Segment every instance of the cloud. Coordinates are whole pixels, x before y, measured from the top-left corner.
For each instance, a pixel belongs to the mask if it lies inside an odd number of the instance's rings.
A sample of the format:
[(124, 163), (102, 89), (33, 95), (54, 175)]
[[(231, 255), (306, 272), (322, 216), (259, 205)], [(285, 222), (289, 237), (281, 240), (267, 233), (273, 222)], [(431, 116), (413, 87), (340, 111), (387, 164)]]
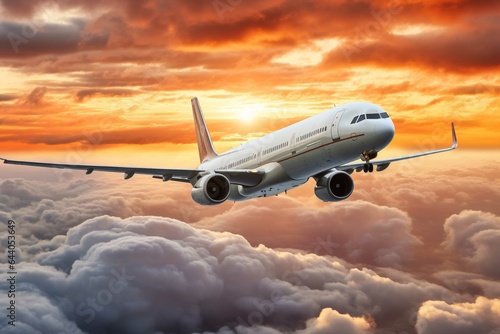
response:
[(361, 317), (352, 317), (348, 315), (341, 314), (337, 311), (330, 308), (322, 310), (319, 316), (315, 319), (308, 320), (306, 329), (299, 333), (320, 334), (338, 333), (349, 334), (358, 334), (367, 333), (369, 329), (371, 329), (370, 323)]
[[(88, 48), (106, 51), (125, 48), (144, 49), (163, 49), (166, 44), (168, 50), (195, 49), (195, 50), (220, 49), (222, 57), (203, 57), (219, 64), (235, 65), (241, 57), (241, 52), (224, 52), (224, 48), (237, 46), (244, 54), (254, 54), (245, 46), (251, 43), (262, 53), (271, 48), (276, 57), (314, 41), (335, 38), (345, 41), (326, 60), (322, 69), (341, 64), (345, 66), (371, 64), (378, 66), (388, 62), (400, 66), (421, 66), (432, 69), (437, 65), (452, 71), (462, 71), (467, 68), (486, 69), (499, 66), (494, 57), (498, 52), (494, 43), (484, 43), (494, 38), (498, 25), (490, 13), (499, 7), (493, 0), (476, 4), (466, 0), (456, 3), (453, 19), (449, 14), (449, 3), (431, 3), (403, 1), (396, 6), (381, 2), (362, 1), (353, 3), (338, 1), (328, 2), (320, 1), (313, 4), (290, 1), (254, 1), (251, 5), (242, 2), (226, 5), (227, 11), (216, 10), (212, 2), (194, 5), (181, 1), (138, 2), (126, 1), (119, 4), (114, 1), (91, 2), (71, 1), (60, 5), (61, 10), (77, 8), (86, 13), (97, 14), (94, 19), (85, 18), (67, 25), (49, 25), (27, 43), (19, 42), (19, 50), (25, 49), (24, 55), (36, 55), (43, 51), (42, 44), (46, 46), (49, 53), (61, 51), (69, 53)], [(420, 32), (411, 36), (396, 36), (391, 31), (415, 25), (423, 22), (438, 30), (445, 25), (454, 25), (455, 29), (438, 33)], [(5, 6), (7, 12), (18, 14), (23, 11), (28, 18), (38, 11), (44, 11), (44, 6), (15, 5)], [(22, 38), (22, 25), (5, 21), (5, 31), (14, 32)], [(61, 27), (73, 33), (55, 43)], [(269, 64), (273, 58), (267, 56), (259, 59), (259, 66)], [(346, 58), (346, 50), (355, 50), (355, 55)], [(427, 53), (415, 53), (410, 50), (419, 49), (426, 49)], [(224, 55), (233, 54), (229, 63)], [(310, 23), (319, 21), (324, 23), (318, 26)], [(458, 46), (465, 44), (467, 48), (457, 50)]]
[[(392, 164), (386, 171), (368, 176), (357, 173), (353, 175), (356, 187), (351, 200), (360, 200), (379, 205), (384, 205), (404, 211), (412, 219), (411, 232), (426, 245), (413, 254), (416, 258), (413, 264), (430, 268), (443, 266), (443, 261), (453, 261), (454, 269), (463, 270), (454, 259), (463, 251), (460, 247), (468, 244), (455, 237), (451, 238), (452, 231), (443, 226), (446, 220), (454, 215), (472, 209), (479, 211), (494, 213), (498, 211), (494, 199), (500, 197), (500, 186), (490, 180), (496, 179), (495, 171), (478, 174), (473, 164), (487, 165), (497, 160), (474, 153), (457, 150), (452, 153), (439, 155), (434, 158), (425, 158)], [(449, 133), (444, 131), (432, 135), (424, 142), (419, 142), (413, 152), (426, 149), (439, 147), (434, 141), (444, 137), (449, 141)], [(460, 241), (453, 250), (448, 248), (452, 240)], [(450, 240), (444, 248), (449, 250), (444, 252), (441, 244), (446, 238)], [(478, 221), (487, 221), (488, 214), (478, 217)], [(384, 157), (397, 155), (384, 152)], [(459, 228), (456, 233), (464, 228)], [(466, 217), (462, 213), (461, 218)]]
[[(165, 184), (147, 177), (137, 178), (125, 183), (119, 174), (110, 175), (96, 174), (89, 177), (81, 177), (85, 173), (62, 172), (58, 170), (40, 170), (33, 174), (27, 169), (25, 174), (19, 174), (24, 178), (0, 179), (0, 217), (6, 217), (2, 221), (13, 219), (20, 222), (22, 227), (17, 232), (19, 248), (25, 259), (32, 260), (41, 250), (58, 248), (59, 241), (51, 239), (59, 235), (66, 235), (69, 229), (88, 219), (102, 215), (125, 217), (137, 215), (155, 215), (172, 217), (189, 222), (198, 221), (203, 215), (218, 214), (233, 205), (229, 202), (221, 206), (207, 208), (193, 207), (189, 185), (174, 183)], [(0, 231), (6, 231), (6, 226), (0, 224)], [(38, 175), (38, 179), (33, 179), (28, 175)], [(6, 241), (5, 232), (0, 239)]]
[[(230, 203), (217, 207), (193, 210), (189, 186), (178, 184), (169, 184), (170, 191), (165, 195), (163, 188), (145, 178), (137, 185), (120, 181), (121, 177), (112, 182), (88, 177), (76, 178), (49, 182), (9, 179), (0, 181), (0, 197), (7, 213), (14, 219), (26, 222), (25, 229), (19, 234), (27, 239), (22, 242), (27, 256), (35, 256), (40, 249), (38, 241), (51, 239), (53, 235), (64, 234), (72, 227), (87, 219), (104, 214), (117, 215), (121, 217), (148, 214), (164, 215), (195, 223), (197, 227), (242, 234), (254, 245), (264, 244), (269, 247), (298, 249), (324, 255), (335, 255), (351, 262), (402, 268), (410, 263), (414, 252), (422, 243), (411, 231), (411, 219), (401, 211), (360, 201), (322, 208), (308, 207), (291, 198), (281, 197), (268, 199), (259, 206), (251, 202), (235, 205)], [(275, 221), (262, 232), (262, 223)], [(287, 211), (276, 211), (278, 207)], [(58, 177), (58, 173), (51, 176)]]
[[(204, 219), (196, 225), (219, 231), (228, 231), (245, 235), (252, 243), (257, 244), (262, 242), (271, 247), (303, 249), (321, 254), (333, 254), (355, 263), (372, 263), (379, 266), (401, 266), (411, 257), (412, 249), (422, 243), (411, 232), (411, 219), (404, 213), (396, 209), (373, 205), (366, 202), (347, 202), (340, 206), (332, 206), (308, 209), (296, 201), (284, 198), (269, 199), (266, 206), (258, 206), (252, 203), (244, 204), (236, 210), (227, 211), (220, 215)], [(267, 237), (262, 235), (262, 228), (266, 229)]]
[[(152, 332), (159, 329), (213, 333), (273, 333), (342, 328), (357, 331), (413, 332), (418, 310), (432, 305), (435, 316), (421, 316), (419, 331), (430, 318), (437, 325), (449, 326), (438, 309), (458, 314), (490, 302), (476, 298), (483, 294), (494, 306), (499, 297), (497, 199), (500, 193), (495, 168), (477, 172), (477, 166), (498, 166), (498, 159), (459, 154), (456, 158), (396, 164), (386, 172), (368, 176), (355, 174), (356, 190), (351, 200), (338, 205), (318, 203), (312, 196), (312, 183), (293, 191), (293, 195), (209, 208), (193, 207), (188, 185), (167, 184), (163, 187), (143, 176), (139, 184), (101, 178), (81, 180), (71, 174), (44, 174), (45, 180), (0, 179), (0, 220), (15, 219), (19, 224), (19, 259), (23, 261), (20, 314), (23, 332), (35, 331), (77, 333), (129, 325), (129, 332)], [(445, 118), (462, 122), (457, 128), (462, 147), (495, 147), (498, 84), (498, 1), (401, 1), (395, 9), (380, 1), (241, 1), (234, 1), (222, 12), (209, 1), (11, 1), (3, 0), (0, 27), (0, 60), (10, 84), (1, 89), (2, 145), (5, 150), (67, 149), (68, 143), (98, 150), (96, 145), (142, 144), (171, 143), (189, 145), (195, 143), (194, 131), (175, 100), (186, 100), (195, 93), (216, 99), (220, 107), (209, 126), (218, 142), (239, 141), (249, 132), (256, 136), (343, 101), (372, 99), (389, 110), (399, 130), (394, 143), (419, 149), (443, 147), (449, 143), (448, 123), (445, 137), (435, 131)], [(263, 101), (274, 119), (257, 120), (252, 126), (234, 122), (234, 113), (221, 108), (228, 99), (237, 109), (247, 101)], [(292, 57), (288, 64), (274, 62), (284, 55), (298, 55), (316, 45), (322, 46), (318, 66), (305, 66)], [(498, 325), (483, 316), (470, 323), (480, 329)], [(190, 227), (172, 219), (148, 217), (125, 218), (137, 215), (170, 216), (194, 225)], [(39, 20), (50, 12), (51, 23)], [(335, 46), (322, 48), (327, 41), (335, 41)], [(6, 234), (1, 234), (0, 245), (6, 243)], [(77, 152), (77, 160), (88, 159)]]
[(362, 41), (348, 41), (330, 53), (324, 60), (322, 67), (327, 68), (334, 66), (347, 66), (372, 65), (384, 67), (417, 67), (430, 70), (436, 68), (452, 72), (474, 72), (497, 68), (500, 66), (498, 59), (500, 52), (497, 40), (487, 47), (483, 47), (485, 42), (490, 40), (492, 31), (497, 31), (499, 27), (487, 25), (480, 27), (476, 30), (472, 30), (468, 27), (448, 30), (438, 33), (424, 33), (414, 36), (384, 36), (369, 43), (370, 33), (363, 37)]
[[(491, 299), (499, 298), (499, 285), (493, 274), (476, 265), (481, 264), (496, 268), (496, 259), (476, 251), (483, 248), (495, 254), (495, 233), (488, 239), (488, 231), (495, 231), (497, 216), (479, 211), (461, 211), (465, 206), (495, 211), (495, 204), (484, 199), (496, 197), (497, 187), (488, 171), (476, 177), (466, 168), (457, 171), (452, 167), (418, 167), (418, 174), (395, 165), (391, 173), (370, 175), (356, 174), (356, 191), (352, 199), (337, 205), (319, 203), (311, 194), (313, 184), (308, 184), (289, 195), (206, 208), (192, 205), (189, 185), (170, 183), (161, 185), (150, 178), (137, 178), (124, 182), (119, 175), (97, 174), (80, 179), (80, 174), (43, 170), (38, 179), (8, 179), (0, 181), (0, 208), (2, 221), (13, 218), (18, 225), (20, 271), (32, 297), (53, 306), (44, 308), (66, 328), (74, 326), (83, 332), (97, 332), (102, 329), (121, 330), (115, 319), (129, 319), (130, 332), (145, 332), (169, 328), (175, 332), (238, 333), (298, 333), (315, 329), (325, 322), (330, 326), (351, 326), (360, 331), (366, 322), (371, 326), (364, 331), (412, 332), (422, 303), (429, 301), (442, 301), (452, 304), (472, 303), (479, 295)], [(24, 314), (36, 314), (39, 320), (49, 318), (23, 304)], [(484, 165), (490, 162), (459, 156), (458, 160)], [(43, 324), (30, 321), (25, 326), (45, 328)], [(192, 225), (172, 219), (141, 215), (159, 215), (177, 218)], [(141, 278), (118, 282), (122, 276)], [(1, 233), (0, 244), (6, 244), (5, 233)], [(29, 292), (23, 287), (21, 295)]]
[[(500, 284), (495, 278), (488, 278), (481, 274), (469, 272), (452, 270), (444, 270), (434, 273), (432, 278), (437, 278), (443, 286), (450, 290), (459, 294), (465, 294), (478, 296), (480, 295), (491, 299), (500, 298)], [(441, 299), (449, 304), (451, 304), (458, 301), (453, 298), (451, 299)]]
[[(22, 245), (31, 245), (38, 239), (49, 239), (56, 234), (65, 234), (68, 229), (96, 216), (106, 214), (124, 217), (135, 215), (158, 215), (176, 218), (202, 228), (241, 234), (253, 245), (263, 244), (273, 248), (292, 248), (324, 255), (334, 255), (350, 262), (433, 272), (445, 270), (471, 270), (481, 272), (463, 259), (458, 262), (456, 254), (462, 250), (443, 251), (441, 244), (446, 238), (442, 224), (454, 214), (471, 207), (495, 213), (495, 203), (487, 200), (500, 194), (497, 184), (489, 182), (495, 176), (487, 171), (479, 176), (465, 167), (457, 172), (454, 166), (461, 161), (474, 161), (483, 165), (490, 165), (498, 162), (478, 160), (472, 155), (459, 156), (439, 163), (451, 166), (437, 170), (433, 165), (419, 164), (410, 168), (395, 163), (388, 171), (371, 175), (354, 174), (356, 189), (350, 200), (334, 205), (321, 203), (312, 195), (313, 181), (287, 195), (233, 204), (228, 202), (220, 206), (208, 207), (193, 206), (189, 185), (170, 182), (165, 184), (144, 176), (138, 176), (125, 182), (120, 174), (95, 173), (88, 176), (73, 171), (68, 179), (56, 170), (35, 170), (28, 168), (18, 168), (31, 176), (40, 174), (39, 180), (21, 179), (0, 179), (0, 209), (15, 219), (27, 222)], [(30, 254), (37, 252), (35, 248), (25, 251)], [(485, 258), (481, 263), (489, 263)], [(437, 200), (441, 205), (435, 206)]]
[(500, 261), (497, 255), (500, 250), (500, 218), (490, 213), (486, 213), (479, 211), (465, 211), (452, 216), (446, 220), (444, 227), (446, 235), (446, 239), (444, 243), (445, 248), (450, 252), (454, 254), (458, 253), (467, 264), (478, 272), (493, 278), (500, 278)]
[[(65, 275), (50, 267), (44, 267), (31, 263), (22, 263), (22, 275), (16, 277), (17, 280), (20, 277), (31, 284), (22, 285), (16, 280), (16, 307), (15, 326), (4, 324), (2, 333), (18, 333), (20, 332), (28, 334), (44, 333), (70, 333), (81, 334), (85, 333), (76, 326), (72, 320), (68, 319), (63, 299), (64, 293), (61, 288), (65, 286)], [(7, 297), (7, 293), (3, 293), (0, 297), (0, 302), (4, 305), (9, 305), (10, 301)], [(7, 290), (6, 283), (2, 282), (0, 289)], [(14, 320), (8, 317), (8, 321)], [(5, 274), (6, 278), (11, 276)]]
[(500, 299), (490, 299), (483, 297), (478, 297), (475, 302), (450, 304), (440, 301), (428, 301), (423, 304), (419, 310), (416, 327), (417, 333), (422, 334), (445, 333), (479, 333), (477, 334), (497, 333), (500, 326)]
[(15, 100), (19, 97), (18, 96), (13, 94), (0, 94), (0, 102), (6, 102), (10, 101)]
[(41, 3), (42, 2), (35, 3), (31, 1), (25, 0), (16, 1), (2, 0), (1, 3), (4, 10), (9, 13), (18, 16), (25, 17), (29, 17), (34, 14), (36, 7), (36, 5)]
[(16, 22), (2, 21), (0, 24), (0, 58), (8, 58), (31, 57), (43, 54), (62, 54), (75, 52), (81, 37), (81, 33), (82, 25), (80, 21), (74, 21), (68, 24), (60, 24), (37, 22)]
[(29, 105), (32, 106), (37, 106), (41, 104), (44, 97), (47, 92), (47, 88), (45, 87), (37, 87), (31, 91), (26, 97), (24, 101), (24, 103)]
[(76, 94), (76, 101), (81, 102), (85, 99), (92, 97), (96, 95), (103, 96), (109, 96), (113, 97), (120, 96), (131, 96), (138, 93), (137, 91), (128, 89), (82, 89), (84, 90), (79, 90)]
[[(44, 251), (38, 255), (38, 263), (19, 263), (19, 281), (26, 283), (19, 286), (19, 296), (35, 292), (46, 297), (38, 303), (25, 303), (20, 297), (19, 302), (24, 314), (43, 314), (35, 319), (28, 317), (19, 318), (26, 327), (48, 328), (55, 316), (62, 318), (58, 326), (74, 325), (83, 332), (101, 333), (113, 331), (132, 333), (152, 333), (157, 331), (183, 333), (232, 329), (242, 333), (255, 327), (264, 333), (288, 331), (302, 333), (304, 327), (320, 334), (326, 329), (345, 329), (357, 333), (376, 325), (391, 328), (392, 318), (406, 318), (422, 301), (449, 294), (446, 290), (434, 284), (416, 280), (402, 274), (396, 279), (381, 276), (372, 270), (352, 268), (337, 261), (311, 254), (301, 254), (273, 250), (264, 246), (252, 247), (243, 237), (225, 232), (221, 233), (195, 228), (176, 220), (156, 217), (134, 217), (123, 219), (115, 217), (101, 216), (89, 220), (69, 230), (65, 239), (55, 250)], [(52, 307), (43, 309), (39, 303), (49, 302)]]
[[(30, 4), (25, 1), (15, 4), (9, 1), (4, 10), (6, 19), (0, 24), (0, 61), (9, 72), (30, 80), (22, 84), (24, 90), (34, 90), (31, 85), (48, 88), (43, 101), (52, 103), (42, 110), (45, 117), (33, 117), (34, 110), (7, 108), (2, 139), (11, 151), (32, 144), (55, 144), (78, 140), (67, 133), (82, 133), (82, 127), (97, 115), (140, 111), (154, 120), (161, 108), (177, 108), (156, 97), (163, 95), (179, 99), (197, 94), (225, 96), (249, 101), (262, 100), (274, 105), (272, 117), (293, 121), (340, 102), (371, 99), (387, 108), (396, 121), (400, 134), (395, 140), (396, 145), (410, 146), (417, 133), (422, 136), (447, 115), (464, 120), (460, 147), (494, 147), (496, 134), (494, 117), (498, 112), (495, 70), (498, 66), (498, 22), (492, 14), (499, 8), (496, 2), (488, 1), (477, 4), (465, 0), (455, 1), (451, 17), (448, 2), (437, 3), (402, 1), (395, 7), (383, 2), (318, 1), (313, 4), (290, 1), (274, 1), (232, 2), (228, 10), (221, 15), (210, 2), (194, 5), (184, 1), (115, 2), (111, 1), (43, 1)], [(331, 53), (321, 52), (319, 66), (306, 66), (299, 61), (301, 53), (313, 45)], [(235, 138), (235, 126), (221, 126), (219, 138)], [(135, 129), (144, 126), (135, 116), (120, 120)], [(277, 59), (290, 54), (299, 55), (288, 63), (276, 63)], [(167, 121), (175, 127), (185, 114), (176, 114)], [(39, 21), (50, 13), (55, 22)], [(19, 95), (17, 86), (5, 95)], [(348, 58), (344, 49), (357, 50)], [(110, 143), (117, 144), (130, 143), (121, 139)], [(439, 79), (427, 73), (441, 72)], [(286, 110), (287, 114), (276, 115), (276, 110)], [(226, 118), (228, 113), (220, 113), (216, 118)], [(328, 41), (335, 41), (336, 45), (327, 47)], [(131, 100), (140, 96), (143, 103)], [(63, 139), (60, 132), (69, 129)], [(69, 130), (70, 119), (75, 121)]]

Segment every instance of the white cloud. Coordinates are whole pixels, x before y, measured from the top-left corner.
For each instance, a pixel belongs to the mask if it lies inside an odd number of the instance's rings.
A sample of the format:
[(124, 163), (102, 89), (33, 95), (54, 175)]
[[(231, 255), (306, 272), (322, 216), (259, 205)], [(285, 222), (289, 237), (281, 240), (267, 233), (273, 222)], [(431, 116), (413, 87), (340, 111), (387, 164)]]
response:
[(330, 308), (323, 309), (318, 317), (314, 319), (308, 320), (306, 329), (298, 333), (317, 334), (329, 334), (333, 333), (352, 334), (358, 334), (367, 333), (371, 327), (370, 323), (365, 319), (361, 317), (352, 317), (349, 315), (341, 314), (337, 311)]
[(444, 227), (446, 235), (446, 239), (443, 244), (446, 249), (451, 253), (459, 255), (469, 267), (479, 273), (495, 278), (500, 278), (500, 258), (496, 255), (500, 253), (500, 217), (496, 216), (492, 214), (479, 211), (464, 211), (460, 213), (452, 216), (446, 220)]
[(478, 297), (475, 302), (469, 303), (448, 304), (442, 301), (426, 301), (418, 311), (418, 317), (416, 326), (418, 334), (432, 334), (445, 333), (466, 334), (470, 333), (481, 334), (496, 334), (500, 333), (500, 299), (490, 299), (483, 297)]

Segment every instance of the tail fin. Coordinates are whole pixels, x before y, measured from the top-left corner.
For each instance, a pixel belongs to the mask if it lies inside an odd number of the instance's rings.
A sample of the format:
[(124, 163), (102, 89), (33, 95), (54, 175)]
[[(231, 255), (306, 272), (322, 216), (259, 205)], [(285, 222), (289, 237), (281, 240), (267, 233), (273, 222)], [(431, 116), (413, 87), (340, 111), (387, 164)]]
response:
[(199, 150), (200, 162), (208, 160), (218, 156), (213, 146), (211, 138), (207, 127), (205, 121), (202, 111), (197, 98), (195, 97), (191, 99), (193, 115), (195, 123), (197, 141)]

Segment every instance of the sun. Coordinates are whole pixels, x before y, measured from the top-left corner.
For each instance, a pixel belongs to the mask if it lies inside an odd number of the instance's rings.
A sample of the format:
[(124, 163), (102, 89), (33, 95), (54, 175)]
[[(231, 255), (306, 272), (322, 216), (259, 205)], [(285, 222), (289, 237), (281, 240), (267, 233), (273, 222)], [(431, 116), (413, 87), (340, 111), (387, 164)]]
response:
[(238, 111), (238, 117), (241, 121), (246, 122), (251, 122), (256, 118), (257, 118), (258, 114), (264, 110), (265, 110), (266, 106), (264, 104), (260, 103), (252, 103), (254, 104), (249, 104), (244, 106), (240, 109)]
[(249, 109), (245, 109), (241, 111), (240, 110), (238, 118), (242, 121), (246, 122), (250, 122), (253, 121), (254, 117), (254, 111)]

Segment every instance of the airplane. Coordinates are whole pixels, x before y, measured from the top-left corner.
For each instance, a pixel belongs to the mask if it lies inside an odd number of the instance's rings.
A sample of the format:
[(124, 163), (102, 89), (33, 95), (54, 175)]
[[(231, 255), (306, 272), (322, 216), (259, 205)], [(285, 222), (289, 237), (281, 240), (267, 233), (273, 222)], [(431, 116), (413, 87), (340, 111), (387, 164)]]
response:
[(124, 173), (124, 179), (129, 179), (136, 174), (149, 175), (164, 182), (171, 181), (190, 183), (192, 187), (192, 199), (202, 205), (218, 205), (228, 200), (235, 201), (242, 201), (254, 198), (277, 195), (304, 184), (312, 177), (316, 182), (314, 193), (323, 202), (335, 202), (347, 199), (354, 191), (354, 183), (351, 175), (354, 171), (363, 172), (383, 171), (393, 162), (454, 150), (458, 144), (453, 122), (451, 123), (452, 137), (452, 145), (447, 148), (381, 160), (373, 160), (393, 139), (395, 132), (394, 124), (387, 112), (377, 105), (367, 102), (352, 102), (340, 105), (218, 155), (214, 147), (198, 99), (194, 97), (191, 101), (200, 161), (200, 165), (194, 169), (177, 169), (68, 164), (10, 160), (1, 158), (6, 164), (65, 169), (84, 170), (88, 176), (95, 171)]

